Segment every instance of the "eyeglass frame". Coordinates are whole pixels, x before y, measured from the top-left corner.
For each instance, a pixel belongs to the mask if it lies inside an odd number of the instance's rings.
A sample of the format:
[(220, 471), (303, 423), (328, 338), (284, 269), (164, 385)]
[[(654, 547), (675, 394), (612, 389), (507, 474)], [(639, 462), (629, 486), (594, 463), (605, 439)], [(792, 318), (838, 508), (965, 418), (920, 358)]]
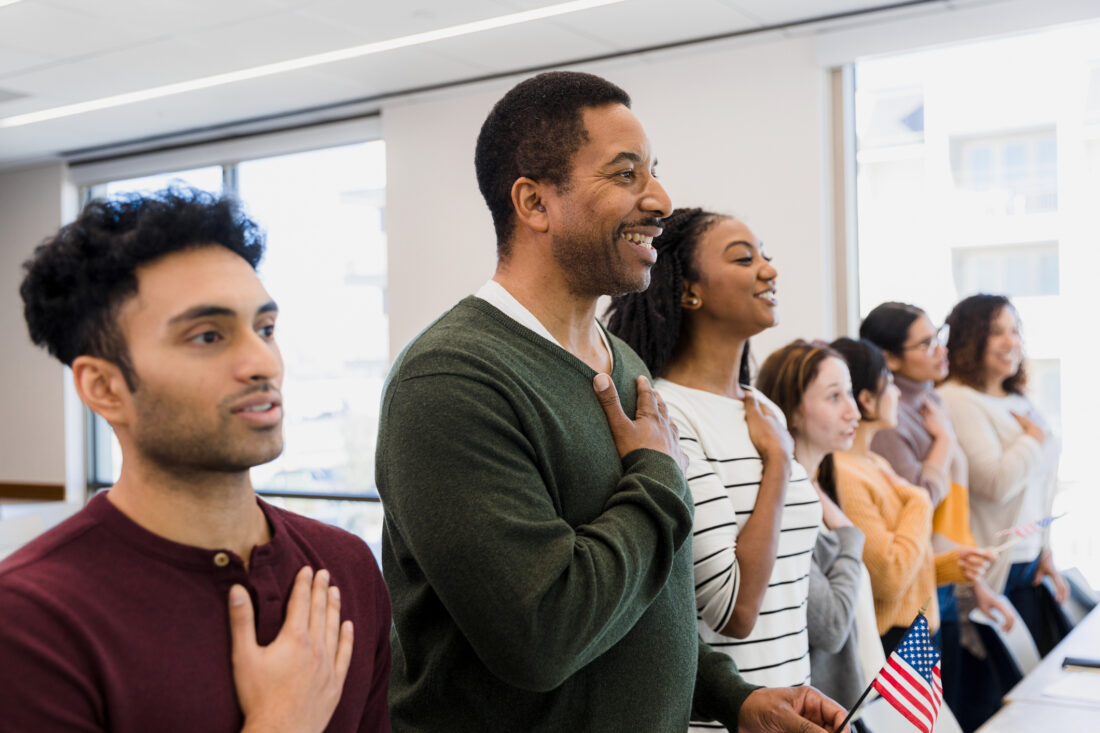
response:
[(902, 346), (902, 352), (922, 348), (927, 356), (932, 356), (939, 346), (946, 346), (949, 337), (950, 327), (948, 324), (942, 324), (933, 335), (914, 344), (907, 346)]

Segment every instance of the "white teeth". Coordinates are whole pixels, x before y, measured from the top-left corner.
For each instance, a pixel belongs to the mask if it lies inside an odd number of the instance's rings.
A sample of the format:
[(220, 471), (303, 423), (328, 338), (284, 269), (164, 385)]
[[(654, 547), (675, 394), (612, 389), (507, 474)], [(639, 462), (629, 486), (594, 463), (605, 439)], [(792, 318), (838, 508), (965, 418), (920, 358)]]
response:
[(271, 409), (273, 403), (265, 403), (267, 404), (258, 405), (250, 407), (243, 408), (242, 411), (255, 412), (262, 412)]
[(639, 233), (624, 233), (619, 236), (622, 238), (640, 245), (647, 248), (652, 248), (652, 244), (654, 237), (647, 236)]

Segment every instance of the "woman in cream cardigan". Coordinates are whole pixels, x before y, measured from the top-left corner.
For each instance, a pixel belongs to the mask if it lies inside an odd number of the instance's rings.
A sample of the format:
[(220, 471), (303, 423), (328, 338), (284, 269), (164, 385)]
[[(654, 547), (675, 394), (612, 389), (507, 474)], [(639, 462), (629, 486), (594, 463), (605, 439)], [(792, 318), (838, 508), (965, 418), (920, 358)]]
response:
[[(973, 535), (981, 545), (996, 546), (1006, 541), (999, 531), (1049, 517), (1056, 484), (1060, 446), (1050, 427), (1023, 392), (1026, 381), (1019, 317), (1005, 296), (978, 294), (959, 302), (948, 317), (949, 378), (937, 391), (948, 409), (959, 443), (967, 458)], [(1044, 655), (1061, 638), (1043, 622), (1041, 581), (1048, 575), (1053, 581), (1059, 604), (1068, 596), (1068, 587), (1056, 569), (1049, 548), (1049, 526), (1003, 550), (986, 578), (992, 588), (1005, 594), (1020, 613)]]

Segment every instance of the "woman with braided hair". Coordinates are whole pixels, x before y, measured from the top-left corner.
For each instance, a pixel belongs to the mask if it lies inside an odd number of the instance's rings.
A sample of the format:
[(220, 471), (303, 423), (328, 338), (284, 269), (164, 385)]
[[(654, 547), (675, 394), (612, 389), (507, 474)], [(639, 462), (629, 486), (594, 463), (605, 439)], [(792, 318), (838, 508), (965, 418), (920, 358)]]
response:
[[(658, 254), (648, 290), (613, 298), (608, 328), (635, 349), (657, 379), (655, 383), (679, 429), (681, 446), (691, 461), (687, 473), (696, 509), (693, 537), (698, 622), (701, 636), (713, 647), (729, 652), (747, 681), (769, 687), (807, 684), (811, 678), (805, 617), (811, 555), (821, 518), (821, 504), (803, 469), (791, 459), (793, 447), (780, 410), (748, 384), (748, 339), (776, 323), (776, 270), (756, 237), (741, 220), (695, 208), (674, 210), (654, 244)], [(693, 731), (721, 726), (693, 723)]]

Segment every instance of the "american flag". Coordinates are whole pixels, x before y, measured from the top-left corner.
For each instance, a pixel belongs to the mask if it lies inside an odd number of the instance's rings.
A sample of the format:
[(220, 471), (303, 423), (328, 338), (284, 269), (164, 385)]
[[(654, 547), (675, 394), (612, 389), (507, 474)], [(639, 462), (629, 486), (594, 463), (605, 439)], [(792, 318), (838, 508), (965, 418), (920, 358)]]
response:
[(940, 655), (931, 643), (927, 621), (921, 613), (916, 618), (873, 682), (873, 687), (896, 709), (922, 733), (932, 733), (943, 698), (940, 668)]
[(1036, 533), (1048, 526), (1057, 519), (1061, 518), (1064, 514), (1049, 516), (1031, 523), (1024, 524), (998, 531), (995, 536), (1002, 536), (1011, 535), (1017, 537), (1024, 538)]

